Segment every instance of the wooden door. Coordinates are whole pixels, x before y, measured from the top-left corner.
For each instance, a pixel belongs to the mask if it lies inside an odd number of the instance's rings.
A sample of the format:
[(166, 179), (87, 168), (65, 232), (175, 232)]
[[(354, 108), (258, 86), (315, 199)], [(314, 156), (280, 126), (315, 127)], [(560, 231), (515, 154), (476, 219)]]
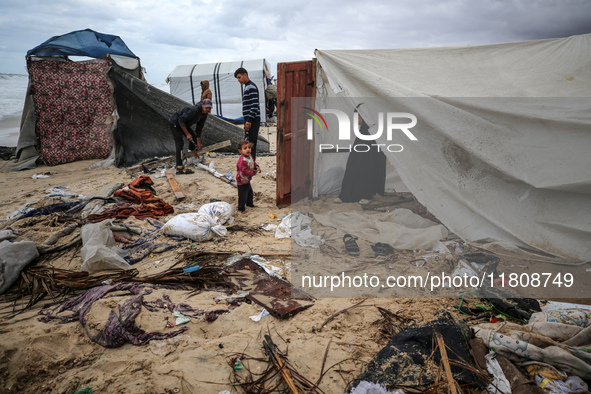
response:
[[(315, 83), (316, 59), (309, 61), (278, 63), (277, 68), (277, 103), (278, 107), (277, 112), (278, 119), (277, 128), (277, 165), (276, 202), (278, 207), (283, 207), (306, 197), (312, 197), (313, 155), (313, 141), (309, 141), (306, 136), (305, 123), (299, 121), (292, 131), (292, 98), (297, 97), (315, 97)], [(292, 159), (297, 165), (292, 174)]]

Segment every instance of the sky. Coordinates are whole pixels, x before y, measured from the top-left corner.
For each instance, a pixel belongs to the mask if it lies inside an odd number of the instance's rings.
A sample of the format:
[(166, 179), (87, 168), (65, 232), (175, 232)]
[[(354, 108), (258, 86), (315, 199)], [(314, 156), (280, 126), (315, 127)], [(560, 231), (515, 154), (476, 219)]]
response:
[(0, 0), (0, 73), (26, 74), (25, 52), (52, 37), (88, 28), (104, 33), (120, 36), (127, 45), (141, 60), (149, 83), (160, 86), (177, 65), (258, 59), (268, 59), (274, 74), (278, 62), (313, 59), (315, 49), (349, 49), (414, 48), (475, 45), (541, 39), (591, 33), (591, 0), (341, 0), (255, 0), (30, 0), (24, 1)]

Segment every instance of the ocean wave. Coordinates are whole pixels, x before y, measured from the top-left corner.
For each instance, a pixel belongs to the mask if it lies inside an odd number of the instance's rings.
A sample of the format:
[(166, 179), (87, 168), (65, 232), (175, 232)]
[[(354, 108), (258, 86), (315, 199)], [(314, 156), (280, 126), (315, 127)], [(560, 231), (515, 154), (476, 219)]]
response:
[(16, 74), (0, 73), (0, 80), (23, 80), (27, 81), (28, 79), (28, 75), (20, 74)]
[(19, 116), (23, 109), (28, 82), (28, 76), (19, 74), (8, 74), (0, 73), (0, 119), (13, 116)]

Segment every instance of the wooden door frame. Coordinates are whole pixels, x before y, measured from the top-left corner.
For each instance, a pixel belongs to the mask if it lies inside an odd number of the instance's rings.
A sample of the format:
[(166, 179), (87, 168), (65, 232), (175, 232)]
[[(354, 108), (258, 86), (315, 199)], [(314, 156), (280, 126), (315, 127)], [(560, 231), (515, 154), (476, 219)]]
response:
[[(298, 64), (302, 64), (306, 63), (311, 69), (310, 73), (311, 78), (300, 82), (299, 90), (304, 91), (311, 88), (311, 95), (307, 97), (315, 97), (316, 93), (316, 58), (305, 61), (278, 63), (277, 68), (278, 83), (277, 102), (277, 115), (278, 119), (277, 128), (277, 148), (276, 165), (277, 169), (276, 190), (276, 203), (279, 208), (292, 204), (291, 183), (291, 143), (292, 139), (291, 120), (291, 115), (285, 112), (287, 107), (291, 112), (291, 107), (292, 97), (287, 97), (287, 88), (285, 80), (285, 69)], [(311, 198), (313, 194), (313, 181), (314, 159), (313, 150), (314, 142), (313, 140), (309, 142), (311, 154), (309, 157), (309, 162), (307, 166), (308, 174), (308, 178), (310, 182), (306, 191), (307, 197)], [(283, 174), (289, 173), (290, 180), (283, 179)]]

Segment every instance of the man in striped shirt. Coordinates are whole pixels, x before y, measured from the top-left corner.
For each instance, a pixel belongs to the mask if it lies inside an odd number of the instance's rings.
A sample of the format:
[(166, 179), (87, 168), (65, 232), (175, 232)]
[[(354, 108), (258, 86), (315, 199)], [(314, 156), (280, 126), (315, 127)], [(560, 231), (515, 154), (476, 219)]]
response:
[(260, 125), (260, 114), (259, 93), (257, 85), (249, 79), (247, 70), (241, 67), (235, 71), (234, 76), (244, 87), (242, 103), (242, 110), (245, 123), (244, 129), (245, 131), (245, 139), (252, 143), (251, 155), (256, 162), (256, 149)]

